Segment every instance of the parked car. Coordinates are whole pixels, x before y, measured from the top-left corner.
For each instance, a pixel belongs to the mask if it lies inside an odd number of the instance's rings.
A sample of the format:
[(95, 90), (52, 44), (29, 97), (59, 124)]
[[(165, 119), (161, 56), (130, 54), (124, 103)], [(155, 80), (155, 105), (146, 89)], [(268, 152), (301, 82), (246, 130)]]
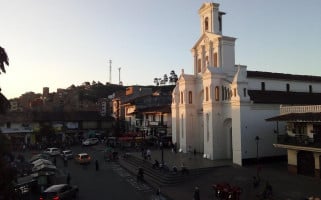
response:
[(49, 155), (45, 153), (42, 153), (34, 155), (29, 159), (30, 164), (31, 163), (39, 159), (44, 159), (49, 160), (50, 159), (50, 155)]
[(58, 148), (46, 148), (48, 149), (44, 150), (44, 153), (50, 155), (51, 156), (55, 156), (60, 154), (60, 149)]
[(99, 139), (97, 138), (87, 138), (89, 139), (85, 139), (82, 143), (82, 145), (87, 146), (94, 145), (99, 143)]
[(65, 150), (61, 152), (61, 155), (63, 159), (72, 159), (73, 158), (73, 154), (72, 150)]
[(78, 163), (82, 164), (86, 164), (91, 162), (91, 158), (89, 154), (85, 153), (80, 153), (75, 156), (75, 161)]
[(53, 185), (49, 187), (45, 190), (42, 193), (39, 199), (40, 200), (57, 200), (55, 199), (63, 200), (77, 198), (79, 190), (78, 186), (74, 185), (73, 186), (66, 184), (60, 184), (56, 185)]

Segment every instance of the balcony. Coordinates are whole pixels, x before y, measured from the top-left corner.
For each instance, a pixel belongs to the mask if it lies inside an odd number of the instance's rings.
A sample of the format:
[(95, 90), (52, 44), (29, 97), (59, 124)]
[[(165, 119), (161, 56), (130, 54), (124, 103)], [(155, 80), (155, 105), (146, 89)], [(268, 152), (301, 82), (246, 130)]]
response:
[(318, 138), (318, 140), (313, 139), (315, 138), (308, 137), (307, 135), (303, 135), (297, 134), (295, 136), (283, 135), (278, 135), (277, 140), (277, 142), (278, 144), (296, 146), (304, 147), (317, 148), (321, 148), (321, 142)]

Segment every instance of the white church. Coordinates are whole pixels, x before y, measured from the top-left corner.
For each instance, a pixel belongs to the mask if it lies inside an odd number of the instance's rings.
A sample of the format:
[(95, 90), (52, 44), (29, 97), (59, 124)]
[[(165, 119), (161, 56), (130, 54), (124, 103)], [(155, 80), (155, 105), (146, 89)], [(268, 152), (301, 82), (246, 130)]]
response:
[(222, 30), (224, 12), (219, 11), (219, 4), (213, 3), (204, 3), (199, 10), (201, 26), (201, 36), (192, 49), (194, 74), (185, 74), (183, 70), (173, 91), (172, 110), (172, 140), (184, 153), (192, 149), (204, 154), (206, 158), (213, 160), (224, 159), (231, 159), (234, 164), (242, 165), (246, 160), (258, 157), (274, 157), (286, 155), (286, 150), (276, 148), (272, 145), (277, 142), (277, 134), (285, 132), (284, 128), (278, 129), (275, 122), (267, 122), (266, 119), (279, 115), (280, 111), (280, 105), (312, 105), (321, 103), (321, 77), (316, 76), (298, 75), (257, 71), (248, 71), (247, 66), (235, 64), (235, 44), (236, 38), (224, 36)]

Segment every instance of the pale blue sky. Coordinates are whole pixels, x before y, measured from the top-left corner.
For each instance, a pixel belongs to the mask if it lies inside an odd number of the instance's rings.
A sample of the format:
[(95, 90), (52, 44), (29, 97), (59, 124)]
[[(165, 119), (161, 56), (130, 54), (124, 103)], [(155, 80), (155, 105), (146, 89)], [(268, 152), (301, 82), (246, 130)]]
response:
[[(199, 0), (164, 0), (158, 1), (146, 0), (14, 0), (0, 0), (0, 45), (6, 49), (10, 59), (10, 65), (7, 69), (7, 74), (0, 74), (0, 86), (4, 95), (8, 98), (18, 97), (25, 92), (32, 91), (40, 93), (43, 87), (50, 87), (50, 93), (59, 88), (67, 88), (72, 84), (79, 85), (86, 81), (98, 81), (105, 83), (109, 81), (109, 65), (108, 60), (112, 59), (112, 83), (118, 83), (118, 68), (121, 67), (121, 81), (126, 85), (138, 84), (143, 85), (153, 85), (153, 79), (173, 70), (179, 75), (182, 68), (188, 73), (192, 73), (193, 62), (190, 50), (200, 36), (200, 25), (198, 10), (205, 1)], [(223, 18), (223, 34), (227, 36), (236, 37), (236, 64), (247, 65), (249, 70), (267, 71), (285, 73), (312, 75), (321, 76), (321, 0), (298, 1), (294, 0), (221, 0), (213, 2), (220, 3), (220, 10), (227, 13)]]

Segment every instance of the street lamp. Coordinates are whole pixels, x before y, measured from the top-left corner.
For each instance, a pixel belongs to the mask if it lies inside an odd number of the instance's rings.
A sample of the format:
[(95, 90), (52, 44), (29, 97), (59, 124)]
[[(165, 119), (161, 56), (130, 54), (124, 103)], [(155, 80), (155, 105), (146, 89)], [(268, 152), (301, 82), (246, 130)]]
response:
[(161, 155), (161, 161), (163, 167), (164, 165), (164, 156), (163, 143), (164, 142), (160, 141)]
[(259, 136), (257, 136), (255, 137), (256, 145), (256, 150), (257, 164), (257, 177), (259, 177), (259, 140), (260, 140)]
[(256, 145), (257, 145), (256, 148), (257, 164), (258, 163), (259, 157), (258, 153), (259, 149), (259, 140), (260, 140), (259, 136), (257, 136), (255, 137)]

